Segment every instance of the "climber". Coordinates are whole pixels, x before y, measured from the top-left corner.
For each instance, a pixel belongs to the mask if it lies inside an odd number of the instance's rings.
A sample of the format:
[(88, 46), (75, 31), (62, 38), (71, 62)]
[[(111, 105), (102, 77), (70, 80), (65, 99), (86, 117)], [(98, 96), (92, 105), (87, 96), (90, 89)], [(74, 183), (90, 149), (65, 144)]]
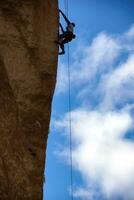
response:
[(61, 13), (65, 20), (67, 24), (66, 30), (73, 33), (73, 28), (74, 30), (75, 24), (72, 22), (70, 22), (63, 12), (59, 9), (60, 14)]
[(67, 23), (66, 31), (64, 30), (61, 24), (59, 24), (62, 32), (59, 36), (59, 40), (55, 42), (59, 44), (62, 51), (58, 53), (60, 54), (58, 55), (61, 55), (65, 53), (64, 47), (64, 43), (65, 44), (69, 42), (73, 40), (71, 39), (73, 39), (77, 36), (73, 33), (73, 30), (75, 26), (76, 25), (72, 22), (70, 22), (63, 12), (59, 9), (59, 11), (62, 15)]

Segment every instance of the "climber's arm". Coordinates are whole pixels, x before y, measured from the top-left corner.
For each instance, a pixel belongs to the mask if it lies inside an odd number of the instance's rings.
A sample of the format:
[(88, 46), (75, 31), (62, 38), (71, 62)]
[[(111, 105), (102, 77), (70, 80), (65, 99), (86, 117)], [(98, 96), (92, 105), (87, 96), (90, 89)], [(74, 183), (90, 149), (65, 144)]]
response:
[(70, 24), (71, 23), (62, 11), (59, 9), (59, 11), (62, 15), (67, 23), (68, 24)]

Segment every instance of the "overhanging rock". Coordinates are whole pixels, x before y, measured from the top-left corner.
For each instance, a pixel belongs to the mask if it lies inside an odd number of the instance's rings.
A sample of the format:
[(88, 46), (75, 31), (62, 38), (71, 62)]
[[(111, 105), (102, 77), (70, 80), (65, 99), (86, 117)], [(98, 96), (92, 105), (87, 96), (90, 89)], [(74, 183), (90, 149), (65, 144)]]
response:
[(2, 0), (0, 3), (0, 200), (42, 200), (44, 175), (45, 153), (51, 109), (51, 103), (55, 86), (57, 65), (58, 49), (57, 45), (53, 41), (57, 39), (58, 31), (58, 4), (57, 0)]

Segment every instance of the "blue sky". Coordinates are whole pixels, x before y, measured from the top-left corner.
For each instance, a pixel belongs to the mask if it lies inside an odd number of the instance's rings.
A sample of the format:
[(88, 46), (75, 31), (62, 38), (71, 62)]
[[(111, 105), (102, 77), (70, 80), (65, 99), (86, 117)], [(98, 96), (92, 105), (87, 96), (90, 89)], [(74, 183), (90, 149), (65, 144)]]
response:
[[(79, 200), (134, 200), (134, 195), (133, 187), (134, 181), (134, 147), (133, 143), (134, 135), (133, 119), (134, 111), (134, 82), (133, 84), (134, 75), (134, 1), (130, 0), (69, 0), (69, 15), (71, 20), (75, 22), (77, 39), (70, 44), (70, 52), (71, 90), (72, 124), (73, 154), (73, 177), (74, 199)], [(46, 200), (60, 199), (65, 200), (70, 199), (69, 189), (70, 187), (70, 167), (68, 163), (69, 134), (68, 119), (68, 88), (67, 65), (67, 54), (60, 56), (59, 59), (57, 85), (53, 101), (51, 123), (47, 150), (46, 169), (46, 179), (44, 195)], [(60, 7), (64, 12), (64, 1), (60, 0)], [(65, 27), (65, 24), (62, 18), (61, 20)]]

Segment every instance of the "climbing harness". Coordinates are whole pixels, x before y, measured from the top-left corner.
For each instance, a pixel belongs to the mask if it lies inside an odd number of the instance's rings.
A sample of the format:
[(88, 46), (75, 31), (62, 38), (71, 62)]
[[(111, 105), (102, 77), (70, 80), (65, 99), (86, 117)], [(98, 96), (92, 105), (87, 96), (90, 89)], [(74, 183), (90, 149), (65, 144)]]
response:
[[(69, 142), (70, 156), (69, 154), (70, 160), (70, 178), (71, 192), (70, 190), (71, 196), (71, 200), (73, 200), (73, 161), (72, 146), (72, 124), (71, 117), (72, 119), (71, 112), (71, 86), (70, 71), (70, 62), (69, 47), (69, 42), (67, 45), (67, 61), (68, 77), (68, 103), (69, 119), (68, 117), (69, 123)], [(69, 13), (69, 11), (68, 13), (69, 9), (68, 0), (65, 0), (65, 13), (68, 18)]]

